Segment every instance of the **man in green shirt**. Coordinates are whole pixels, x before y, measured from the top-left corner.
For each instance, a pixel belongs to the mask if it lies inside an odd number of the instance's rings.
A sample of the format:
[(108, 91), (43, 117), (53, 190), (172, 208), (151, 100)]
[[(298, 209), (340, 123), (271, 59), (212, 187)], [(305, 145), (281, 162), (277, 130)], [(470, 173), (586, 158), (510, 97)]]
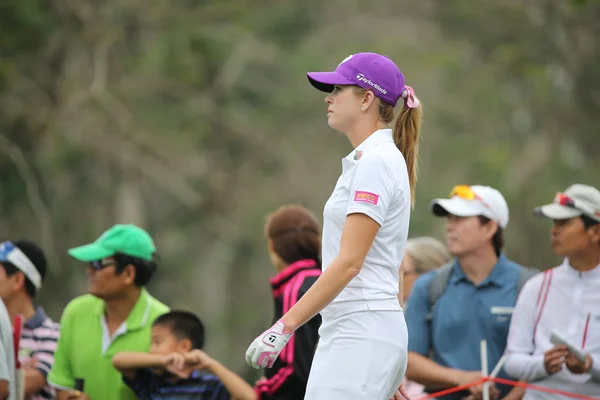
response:
[(49, 383), (57, 389), (57, 400), (134, 400), (137, 396), (123, 383), (120, 373), (112, 366), (111, 359), (117, 352), (128, 351), (145, 352), (149, 350), (152, 323), (158, 316), (167, 312), (169, 308), (151, 296), (144, 287), (151, 279), (156, 269), (155, 254), (156, 250), (152, 239), (146, 231), (134, 225), (115, 225), (104, 233), (93, 243), (70, 249), (69, 254), (76, 259), (88, 264), (88, 294), (74, 299), (66, 306), (61, 319), (60, 336), (55, 354), (55, 361), (48, 378)]

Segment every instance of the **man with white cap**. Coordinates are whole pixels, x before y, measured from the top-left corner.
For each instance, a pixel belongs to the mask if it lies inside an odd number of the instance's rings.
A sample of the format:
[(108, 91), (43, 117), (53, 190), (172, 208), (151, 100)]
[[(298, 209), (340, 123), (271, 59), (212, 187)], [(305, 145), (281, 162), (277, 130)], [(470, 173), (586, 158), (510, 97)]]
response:
[[(550, 232), (551, 246), (554, 253), (563, 258), (562, 264), (533, 278), (525, 285), (517, 303), (511, 323), (506, 354), (506, 370), (516, 378), (548, 388), (593, 397), (600, 395), (600, 191), (593, 187), (575, 183), (563, 193), (557, 193), (553, 203), (536, 208), (534, 214), (554, 220)], [(545, 399), (563, 399), (566, 395), (558, 393), (546, 393), (527, 389), (524, 400)]]
[[(506, 258), (502, 251), (504, 242), (503, 233), (508, 224), (509, 212), (505, 199), (496, 189), (486, 186), (470, 186), (462, 185), (454, 187), (449, 199), (434, 199), (431, 204), (431, 210), (437, 216), (446, 217), (447, 246), (454, 259), (441, 268), (423, 275), (416, 280), (407, 302), (406, 317), (409, 334), (409, 349), (407, 377), (424, 385), (431, 394), (442, 389), (465, 385), (481, 380), (480, 343), (484, 338), (487, 342), (488, 360), (488, 370), (491, 371), (504, 353), (512, 309), (515, 304), (520, 287), (533, 273)], [(467, 390), (441, 397), (446, 399), (481, 398), (483, 383)], [(491, 385), (492, 398), (517, 394), (522, 389), (516, 389), (512, 392), (509, 386)]]

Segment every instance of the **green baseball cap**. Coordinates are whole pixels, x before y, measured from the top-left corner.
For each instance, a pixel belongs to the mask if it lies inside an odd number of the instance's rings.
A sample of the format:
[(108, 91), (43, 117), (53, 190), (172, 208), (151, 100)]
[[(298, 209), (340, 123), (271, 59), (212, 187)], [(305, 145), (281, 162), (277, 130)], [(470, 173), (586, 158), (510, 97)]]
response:
[(68, 252), (72, 257), (80, 261), (87, 262), (98, 260), (112, 256), (118, 253), (151, 261), (156, 250), (154, 243), (150, 235), (143, 229), (133, 224), (116, 224), (101, 235), (95, 242), (69, 249)]

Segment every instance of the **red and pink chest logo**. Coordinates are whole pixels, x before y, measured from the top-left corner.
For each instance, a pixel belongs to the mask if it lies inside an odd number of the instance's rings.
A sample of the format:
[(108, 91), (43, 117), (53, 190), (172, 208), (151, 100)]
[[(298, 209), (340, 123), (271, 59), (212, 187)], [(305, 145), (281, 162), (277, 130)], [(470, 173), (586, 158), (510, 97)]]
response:
[(357, 191), (355, 192), (354, 201), (357, 202), (364, 202), (376, 205), (378, 204), (379, 196), (379, 195), (370, 192), (362, 191)]

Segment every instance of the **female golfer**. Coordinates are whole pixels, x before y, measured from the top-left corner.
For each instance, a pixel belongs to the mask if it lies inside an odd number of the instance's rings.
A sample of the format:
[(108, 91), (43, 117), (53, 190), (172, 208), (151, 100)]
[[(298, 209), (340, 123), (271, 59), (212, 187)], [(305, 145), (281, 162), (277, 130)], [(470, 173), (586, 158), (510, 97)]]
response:
[[(296, 329), (320, 312), (322, 317), (319, 341), (311, 369), (305, 397), (311, 400), (342, 400), (353, 399), (386, 400), (392, 397), (401, 398), (397, 390), (405, 373), (407, 358), (407, 330), (401, 307), (397, 298), (399, 280), (398, 271), (405, 249), (417, 175), (417, 159), (421, 109), (413, 90), (404, 84), (404, 77), (399, 68), (387, 57), (373, 53), (358, 53), (344, 59), (333, 72), (308, 73), (309, 82), (318, 89), (330, 93), (326, 98), (328, 124), (348, 137), (354, 149), (342, 162), (342, 173), (324, 209), (322, 244), (323, 273), (301, 299), (276, 323), (253, 341), (246, 353), (246, 361), (255, 368), (272, 365)], [(394, 118), (394, 108), (401, 97), (405, 103), (392, 129), (385, 128)]]

